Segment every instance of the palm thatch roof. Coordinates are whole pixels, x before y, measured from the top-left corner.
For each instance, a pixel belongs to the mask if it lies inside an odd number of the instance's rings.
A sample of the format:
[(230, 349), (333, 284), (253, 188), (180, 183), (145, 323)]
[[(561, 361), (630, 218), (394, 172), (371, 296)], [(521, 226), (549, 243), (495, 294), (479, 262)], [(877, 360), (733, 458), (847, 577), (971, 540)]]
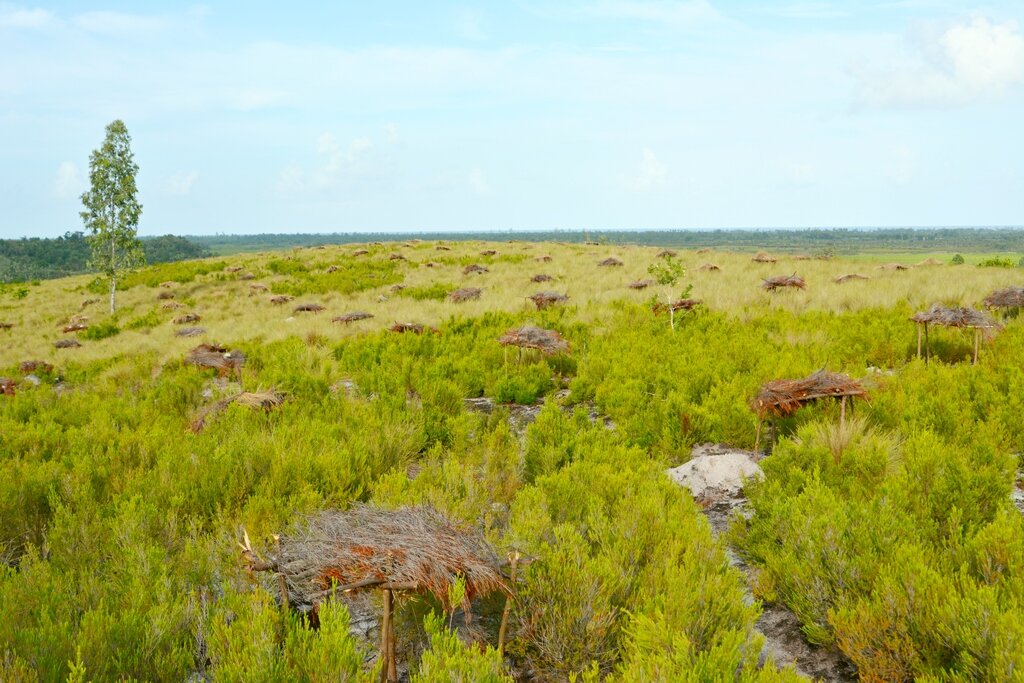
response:
[(536, 283), (540, 283), (544, 282), (553, 281), (553, 277), (547, 274), (537, 274), (531, 277), (531, 282)]
[(295, 297), (291, 295), (283, 294), (281, 295), (276, 295), (270, 298), (270, 303), (277, 305), (282, 305), (293, 301)]
[(205, 427), (208, 421), (222, 412), (231, 404), (238, 404), (256, 410), (268, 411), (284, 403), (284, 395), (272, 390), (257, 392), (241, 392), (216, 402), (200, 410), (195, 418), (190, 424), (191, 432), (200, 433)]
[(204, 343), (197, 346), (187, 353), (183, 360), (186, 365), (193, 365), (199, 368), (211, 368), (217, 370), (218, 376), (240, 371), (246, 360), (245, 355), (240, 351), (236, 350), (228, 351), (225, 347), (217, 345)]
[(5, 377), (0, 377), (0, 395), (13, 396), (16, 394), (16, 383), (13, 379)]
[(19, 364), (19, 370), (23, 375), (33, 373), (51, 374), (54, 369), (53, 365), (44, 361), (38, 360), (30, 360), (28, 361), (24, 361)]
[(854, 280), (866, 280), (871, 279), (865, 275), (854, 273), (839, 276), (833, 279), (833, 282), (841, 284)]
[(655, 284), (655, 281), (651, 279), (644, 279), (640, 280), (634, 281), (627, 285), (628, 288), (636, 290), (642, 290), (646, 288)]
[(58, 349), (77, 348), (81, 346), (81, 345), (77, 340), (73, 339), (61, 339), (54, 342), (54, 347)]
[(879, 265), (876, 269), (888, 270), (901, 271), (905, 271), (910, 269), (912, 267), (905, 264), (899, 263), (890, 263)]
[(512, 328), (499, 338), (499, 343), (505, 346), (512, 345), (520, 348), (535, 349), (547, 355), (562, 353), (567, 353), (570, 349), (569, 343), (557, 331), (544, 329), (533, 325), (528, 325), (518, 328)]
[(762, 263), (776, 263), (777, 259), (770, 255), (765, 252), (758, 252), (752, 259), (753, 262)]
[(314, 514), (299, 522), (291, 532), (281, 536), (279, 552), (268, 561), (258, 558), (247, 543), (243, 547), (243, 556), (253, 571), (275, 571), (285, 578), (290, 605), (307, 612), (334, 592), (350, 592), (372, 587), (430, 593), (449, 610), (457, 606), (448, 604), (450, 587), (459, 579), (464, 579), (466, 589), (462, 607), (468, 614), (471, 598), (497, 591), (510, 592), (502, 576), (498, 556), (478, 531), (458, 525), (429, 505), (387, 510), (367, 505), (358, 505), (346, 511), (327, 510)]
[(617, 258), (613, 257), (609, 257), (597, 263), (600, 267), (617, 267), (622, 266), (625, 264)]
[(721, 267), (713, 263), (708, 262), (701, 265), (698, 269), (702, 271), (721, 271)]
[(459, 303), (471, 300), (475, 300), (480, 298), (482, 292), (481, 288), (467, 287), (454, 290), (448, 296), (449, 301), (455, 303)]
[(656, 315), (670, 311), (674, 312), (685, 311), (690, 311), (703, 302), (700, 300), (687, 298), (673, 301), (670, 303), (656, 303), (652, 309)]
[(200, 336), (206, 333), (206, 329), (201, 327), (187, 327), (176, 330), (175, 336), (179, 337), (193, 337)]
[(1018, 286), (1011, 286), (1006, 288), (994, 291), (985, 298), (983, 302), (986, 307), (991, 308), (1019, 308), (1024, 307), (1024, 287)]
[(388, 328), (390, 332), (401, 333), (411, 333), (421, 335), (425, 332), (439, 332), (436, 328), (426, 326), (420, 323), (402, 322), (396, 322)]
[(198, 322), (201, 320), (201, 316), (196, 313), (189, 313), (181, 316), (176, 317), (172, 320), (173, 324), (180, 325)]
[(486, 267), (476, 264), (470, 264), (463, 268), (463, 274), (467, 275), (475, 273), (483, 274), (484, 273), (488, 273), (489, 271)]
[(569, 299), (568, 295), (558, 293), (549, 291), (544, 291), (533, 294), (529, 298), (536, 306), (538, 310), (547, 308), (556, 304), (563, 303)]
[(347, 324), (367, 319), (374, 318), (373, 314), (361, 311), (354, 311), (332, 318), (332, 322), (336, 323)]
[(984, 313), (969, 307), (950, 307), (937, 304), (925, 311), (919, 312), (910, 317), (910, 321), (921, 324), (932, 324), (947, 327), (968, 328), (989, 329), (998, 328), (999, 324)]
[(760, 419), (770, 415), (782, 417), (791, 415), (805, 404), (824, 398), (855, 397), (866, 398), (867, 392), (861, 383), (844, 374), (829, 372), (822, 369), (802, 379), (786, 380), (773, 380), (763, 385), (752, 403), (752, 408)]
[(663, 249), (656, 254), (656, 258), (674, 258), (678, 255), (676, 251), (669, 249)]
[(803, 278), (795, 274), (791, 275), (787, 275), (775, 276), (763, 279), (762, 288), (768, 291), (774, 291), (784, 288), (789, 288), (806, 289), (806, 284)]
[(322, 312), (326, 308), (320, 304), (314, 303), (304, 303), (296, 306), (293, 310), (294, 313), (308, 312), (317, 313)]

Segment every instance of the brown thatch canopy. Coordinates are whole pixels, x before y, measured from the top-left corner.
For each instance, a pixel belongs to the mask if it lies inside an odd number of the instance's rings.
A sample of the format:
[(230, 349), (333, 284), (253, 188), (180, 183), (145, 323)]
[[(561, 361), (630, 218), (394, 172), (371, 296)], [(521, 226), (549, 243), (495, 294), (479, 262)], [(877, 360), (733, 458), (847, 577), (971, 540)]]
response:
[(629, 289), (639, 290), (647, 289), (646, 288), (655, 284), (655, 281), (651, 279), (644, 279), (640, 280), (634, 281), (627, 285)]
[(9, 330), (13, 328), (13, 323), (0, 321), (0, 329), (5, 330)]
[(159, 300), (169, 300), (175, 298), (175, 293), (172, 291), (161, 291), (156, 298)]
[(685, 311), (690, 311), (703, 302), (700, 300), (687, 298), (673, 301), (670, 303), (657, 303), (652, 307), (655, 315), (670, 311), (674, 312)]
[(887, 270), (902, 271), (910, 270), (910, 266), (901, 263), (897, 263), (889, 263), (878, 266), (877, 269)]
[(366, 255), (370, 253), (369, 250), (365, 249), (357, 249), (351, 253), (351, 256), (356, 257)]
[(829, 372), (822, 369), (803, 379), (771, 381), (763, 385), (752, 403), (752, 408), (759, 418), (763, 419), (768, 416), (786, 417), (794, 413), (805, 404), (824, 398), (834, 398), (853, 397), (866, 398), (867, 392), (861, 383), (844, 374)]
[(467, 275), (475, 273), (483, 274), (484, 273), (488, 273), (489, 271), (486, 267), (476, 264), (470, 264), (463, 268), (463, 274)]
[(994, 291), (985, 298), (983, 302), (987, 308), (1019, 308), (1024, 307), (1024, 287), (1018, 286), (1011, 286), (1006, 288)]
[(397, 322), (388, 328), (390, 332), (403, 333), (411, 333), (421, 335), (427, 331), (434, 332), (438, 332), (437, 328), (430, 327), (419, 323), (401, 322)]
[(669, 249), (663, 249), (656, 254), (656, 258), (674, 258), (677, 256), (677, 252), (673, 250)]
[(19, 370), (23, 375), (33, 373), (51, 374), (54, 369), (53, 365), (41, 360), (30, 360), (21, 362), (19, 366)]
[(598, 263), (599, 266), (606, 267), (617, 267), (622, 266), (625, 264), (617, 258), (613, 257), (609, 257), (605, 259)]
[(536, 293), (528, 298), (534, 303), (538, 310), (547, 308), (556, 304), (563, 303), (570, 298), (566, 295), (555, 292), (545, 291)]
[(544, 282), (553, 281), (553, 277), (547, 274), (537, 274), (531, 277), (531, 282), (536, 283), (540, 283)]
[(542, 255), (536, 257), (535, 260), (539, 262), (551, 262), (553, 258), (549, 255)]
[(762, 263), (776, 263), (777, 259), (770, 255), (765, 252), (758, 252), (752, 259), (753, 262)]
[(789, 288), (806, 289), (806, 284), (803, 278), (795, 274), (791, 275), (787, 275), (775, 276), (763, 279), (762, 288), (768, 291), (773, 291), (784, 288)]
[(569, 343), (557, 331), (549, 330), (530, 325), (510, 329), (498, 340), (501, 345), (512, 345), (520, 348), (535, 349), (547, 355), (562, 353), (567, 353), (570, 349)]
[(245, 355), (240, 351), (236, 350), (228, 351), (225, 347), (212, 344), (200, 344), (187, 353), (184, 359), (185, 365), (193, 365), (200, 368), (211, 368), (217, 370), (218, 375), (226, 375), (232, 372), (239, 372), (245, 362)]
[(371, 313), (360, 311), (354, 311), (332, 318), (332, 322), (346, 324), (375, 317)]
[(54, 342), (54, 347), (58, 349), (77, 348), (81, 346), (81, 345), (77, 340), (73, 339), (61, 339)]
[(457, 289), (449, 293), (448, 300), (454, 303), (461, 303), (466, 301), (479, 299), (482, 293), (481, 288), (469, 287)]
[(181, 303), (173, 301), (169, 301), (161, 304), (161, 309), (166, 310), (173, 310), (186, 307)]
[(178, 337), (193, 337), (200, 336), (206, 333), (206, 329), (201, 327), (186, 327), (178, 330), (174, 335)]
[(485, 250), (479, 253), (482, 256), (488, 257), (497, 255), (497, 251), (492, 249), (488, 249), (490, 250)]
[(943, 262), (937, 259), (933, 258), (928, 258), (917, 263), (916, 266), (939, 266), (943, 265)]
[(5, 377), (0, 377), (0, 395), (13, 396), (16, 394), (16, 383), (13, 379)]
[(293, 301), (295, 297), (291, 295), (283, 294), (272, 296), (269, 302), (275, 305), (282, 305)]
[(708, 262), (701, 265), (697, 270), (706, 271), (721, 271), (721, 267), (716, 264)]
[(201, 320), (201, 316), (196, 313), (189, 313), (184, 315), (176, 317), (172, 320), (173, 324), (180, 325), (198, 322)]
[(375, 588), (431, 593), (449, 610), (457, 606), (448, 605), (449, 588), (460, 578), (465, 580), (466, 591), (462, 607), (468, 614), (471, 598), (497, 591), (510, 592), (502, 576), (497, 555), (478, 531), (459, 526), (429, 505), (388, 510), (359, 504), (347, 511), (328, 510), (312, 515), (298, 524), (291, 533), (281, 535), (279, 552), (268, 561), (260, 560), (250, 548), (243, 546), (243, 555), (253, 571), (276, 571), (284, 577), (290, 605), (307, 612), (333, 593)]
[(986, 329), (998, 328), (999, 324), (982, 312), (968, 307), (949, 307), (936, 304), (925, 311), (919, 312), (910, 317), (910, 321), (921, 324), (930, 324), (948, 327)]
[(191, 431), (198, 434), (205, 428), (207, 421), (220, 413), (232, 404), (242, 405), (255, 410), (268, 411), (284, 403), (284, 395), (272, 389), (267, 391), (257, 392), (241, 392), (216, 402), (200, 410), (196, 417), (190, 424)]
[(865, 275), (854, 273), (839, 276), (833, 279), (834, 282), (840, 284), (854, 280), (866, 280), (871, 279)]
[(314, 303), (304, 303), (296, 306), (293, 310), (294, 313), (308, 312), (317, 313), (322, 312), (326, 308), (320, 304)]

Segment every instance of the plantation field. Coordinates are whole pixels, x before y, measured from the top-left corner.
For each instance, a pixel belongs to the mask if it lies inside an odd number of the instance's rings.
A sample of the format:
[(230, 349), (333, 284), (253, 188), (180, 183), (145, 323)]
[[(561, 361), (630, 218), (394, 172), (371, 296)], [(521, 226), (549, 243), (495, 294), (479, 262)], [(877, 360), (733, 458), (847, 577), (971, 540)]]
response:
[[(949, 254), (875, 254), (818, 260), (779, 255), (777, 263), (754, 263), (749, 253), (678, 251), (686, 272), (675, 287), (628, 288), (662, 260), (656, 247), (513, 242), (414, 242), (293, 249), (152, 266), (126, 277), (111, 316), (100, 284), (82, 276), (0, 288), (0, 374), (16, 384), (0, 407), (0, 679), (25, 681), (180, 681), (375, 680), (377, 637), (350, 632), (357, 614), (380, 612), (380, 595), (367, 594), (368, 607), (325, 600), (316, 630), (294, 610), (280, 609), (274, 575), (248, 572), (238, 549), (246, 535), (262, 557), (275, 554), (275, 537), (320, 510), (429, 504), (465, 528), (479, 530), (501, 558), (521, 554), (504, 652), (495, 651), (504, 598), (475, 598), (472, 621), (428, 597), (400, 596), (395, 617), (402, 675), (417, 681), (796, 681), (810, 671), (801, 661), (774, 661), (758, 616), (770, 606), (794, 615), (801, 639), (840, 658), (864, 681), (1014, 681), (1024, 676), (1024, 517), (1015, 505), (1024, 435), (1024, 329), (1014, 316), (983, 337), (976, 366), (971, 332), (931, 327), (930, 362), (917, 358), (917, 329), (908, 317), (935, 304), (976, 306), (995, 289), (1024, 283), (1021, 269), (975, 266), (990, 255), (965, 254), (965, 265), (948, 265)], [(746, 483), (744, 510), (716, 535), (698, 502), (664, 472), (689, 460), (694, 445), (711, 442), (751, 450), (775, 440), (760, 480)], [(844, 416), (831, 400), (811, 404), (760, 434), (751, 401), (767, 380), (803, 377), (822, 368), (860, 378), (870, 393)], [(549, 355), (501, 346), (498, 337), (523, 324), (555, 330), (570, 344), (569, 353)], [(201, 342), (243, 352), (244, 367), (225, 377), (182, 361)], [(678, 299), (689, 284), (702, 305), (669, 319), (651, 312), (655, 300)], [(242, 392), (274, 392), (284, 401), (263, 411), (239, 402), (212, 407)], [(765, 292), (762, 277), (795, 274), (807, 288)], [(539, 311), (527, 297), (543, 290), (566, 294), (569, 300)], [(946, 263), (901, 270), (879, 268), (892, 260), (914, 264), (933, 256)], [(389, 332), (394, 323), (422, 323), (424, 334)], [(455, 304), (451, 291), (479, 287), (479, 297)], [(354, 311), (373, 316), (346, 324), (331, 319)], [(54, 366), (26, 371), (19, 364), (34, 359)], [(839, 284), (833, 279), (853, 272), (869, 277)], [(86, 328), (62, 332), (75, 315)], [(75, 339), (79, 347), (56, 349), (61, 339)], [(622, 266), (597, 265), (613, 256)]]

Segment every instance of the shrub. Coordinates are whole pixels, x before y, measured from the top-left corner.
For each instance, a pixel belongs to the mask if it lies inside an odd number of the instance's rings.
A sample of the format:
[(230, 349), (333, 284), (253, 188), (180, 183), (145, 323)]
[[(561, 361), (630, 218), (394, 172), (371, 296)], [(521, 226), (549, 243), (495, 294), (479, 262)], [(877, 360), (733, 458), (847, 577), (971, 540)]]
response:
[(121, 330), (115, 322), (111, 321), (101, 323), (93, 324), (79, 334), (81, 338), (94, 341), (109, 338), (118, 335)]

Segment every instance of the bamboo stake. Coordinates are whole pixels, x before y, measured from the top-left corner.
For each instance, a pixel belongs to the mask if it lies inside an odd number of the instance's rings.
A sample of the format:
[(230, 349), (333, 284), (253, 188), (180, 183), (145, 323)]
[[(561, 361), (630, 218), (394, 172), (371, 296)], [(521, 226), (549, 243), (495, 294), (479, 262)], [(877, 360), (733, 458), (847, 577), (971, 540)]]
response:
[(390, 590), (384, 590), (384, 610), (383, 619), (381, 625), (381, 642), (379, 659), (381, 663), (380, 678), (380, 682), (384, 683), (388, 680), (389, 668), (389, 634), (391, 615), (391, 594)]
[(922, 327), (921, 323), (917, 323), (917, 358), (920, 359), (922, 350)]
[[(506, 598), (506, 602), (504, 608), (498, 636), (498, 652), (502, 655), (507, 632), (507, 627), (513, 600), (511, 593)], [(515, 587), (517, 566), (520, 556), (519, 552), (513, 552), (510, 557), (511, 564), (510, 575), (510, 584), (514, 592), (514, 585)]]
[[(276, 573), (281, 600), (281, 608), (285, 613), (289, 608), (289, 598), (286, 578), (282, 572), (278, 572)], [(275, 551), (278, 558), (280, 558), (281, 553), (280, 548), (280, 536), (276, 534), (273, 536), (275, 544)]]
[(385, 594), (385, 598), (390, 616), (388, 624), (388, 683), (397, 683), (398, 679), (397, 671), (396, 650), (396, 641), (394, 631), (393, 604), (393, 591), (387, 590)]
[(845, 423), (846, 407), (847, 397), (842, 395), (840, 403), (840, 425), (841, 429), (844, 428)]
[(757, 422), (755, 442), (755, 451), (760, 450), (760, 444), (762, 427), (763, 421), (759, 418)]
[(981, 330), (976, 327), (975, 332), (974, 346), (973, 365), (977, 365), (978, 361), (979, 349)]
[(925, 355), (926, 365), (927, 365), (930, 359), (930, 344), (928, 332), (928, 324), (924, 323), (925, 346), (926, 356)]

